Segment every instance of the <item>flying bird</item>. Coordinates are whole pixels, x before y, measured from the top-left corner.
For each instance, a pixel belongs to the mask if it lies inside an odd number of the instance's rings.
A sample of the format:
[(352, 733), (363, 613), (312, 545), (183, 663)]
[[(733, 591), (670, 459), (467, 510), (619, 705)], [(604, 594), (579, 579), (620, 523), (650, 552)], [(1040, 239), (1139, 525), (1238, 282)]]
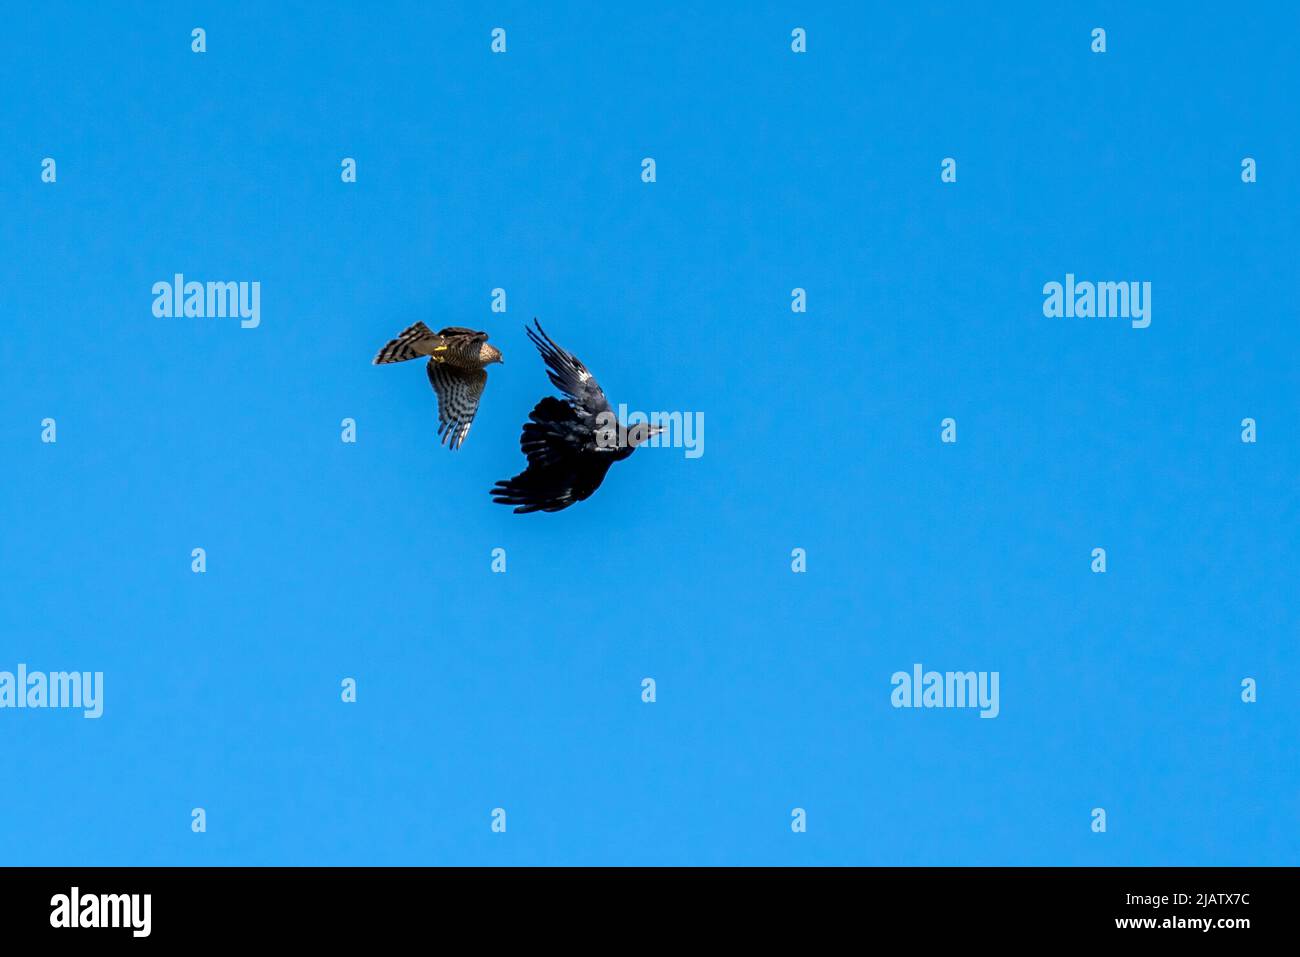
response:
[(578, 358), (555, 344), (534, 319), (535, 329), (525, 330), (545, 361), (550, 381), (566, 396), (563, 400), (549, 395), (536, 404), (522, 430), (520, 445), (528, 463), (525, 470), (511, 479), (497, 482), (491, 491), (494, 502), (514, 506), (515, 513), (557, 512), (591, 496), (601, 484), (611, 465), (629, 457), (635, 449), (665, 428), (644, 423), (621, 426), (598, 382)]
[(503, 362), (501, 351), (487, 343), (488, 333), (461, 327), (447, 327), (434, 334), (423, 322), (417, 322), (385, 345), (374, 359), (375, 365), (400, 362), (428, 355), (427, 374), (438, 401), (440, 443), (457, 450), (467, 437), (487, 381), (486, 365)]

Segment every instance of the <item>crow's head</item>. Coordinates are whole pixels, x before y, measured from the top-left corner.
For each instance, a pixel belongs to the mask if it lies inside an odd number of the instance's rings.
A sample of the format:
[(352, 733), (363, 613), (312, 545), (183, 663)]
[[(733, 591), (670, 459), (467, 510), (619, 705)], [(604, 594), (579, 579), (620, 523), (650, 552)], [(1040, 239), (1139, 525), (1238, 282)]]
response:
[(632, 448), (646, 443), (653, 437), (665, 431), (667, 427), (642, 422), (627, 426), (627, 445)]

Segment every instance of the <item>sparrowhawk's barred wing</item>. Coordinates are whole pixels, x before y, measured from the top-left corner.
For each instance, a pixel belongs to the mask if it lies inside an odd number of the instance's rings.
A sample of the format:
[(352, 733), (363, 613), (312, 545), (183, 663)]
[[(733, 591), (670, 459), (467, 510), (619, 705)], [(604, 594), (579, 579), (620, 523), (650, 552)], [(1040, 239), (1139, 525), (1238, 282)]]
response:
[(481, 369), (471, 370), (461, 369), (431, 358), (427, 365), (428, 378), (437, 396), (439, 421), (438, 436), (453, 449), (458, 449), (467, 436), (487, 381), (487, 372)]
[(422, 322), (417, 322), (406, 329), (382, 348), (374, 359), (374, 364), (384, 364), (405, 361), (429, 354), (439, 338)]
[(444, 327), (439, 331), (438, 335), (445, 338), (462, 338), (476, 342), (482, 342), (487, 341), (489, 335), (485, 332), (479, 331), (464, 327), (453, 327)]

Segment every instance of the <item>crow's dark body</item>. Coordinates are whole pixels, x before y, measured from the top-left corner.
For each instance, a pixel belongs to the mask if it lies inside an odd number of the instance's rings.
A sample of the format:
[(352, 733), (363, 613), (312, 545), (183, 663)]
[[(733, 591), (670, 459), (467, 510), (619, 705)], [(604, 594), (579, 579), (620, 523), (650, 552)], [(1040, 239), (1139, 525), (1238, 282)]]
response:
[(612, 434), (608, 430), (618, 428), (613, 411), (599, 384), (579, 360), (549, 339), (538, 324), (537, 331), (527, 330), (546, 363), (550, 380), (567, 398), (545, 397), (535, 406), (522, 430), (520, 445), (529, 465), (520, 475), (497, 483), (491, 491), (495, 502), (515, 506), (514, 512), (559, 511), (591, 496), (601, 485), (611, 465), (631, 456), (639, 439), (628, 442), (611, 441)]

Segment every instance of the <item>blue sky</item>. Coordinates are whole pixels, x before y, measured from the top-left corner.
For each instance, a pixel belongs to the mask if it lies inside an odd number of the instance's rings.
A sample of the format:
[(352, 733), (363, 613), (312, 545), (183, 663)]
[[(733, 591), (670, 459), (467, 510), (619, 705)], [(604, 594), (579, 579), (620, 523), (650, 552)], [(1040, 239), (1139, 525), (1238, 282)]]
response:
[[(1296, 11), (1278, 3), (1241, 12), (1199, 3), (1160, 13), (1121, 4), (1042, 6), (764, 4), (722, 7), (408, 3), (381, 14), (351, 5), (222, 3), (15, 8), (1, 42), (0, 445), (3, 449), (0, 669), (104, 671), (105, 713), (1, 709), (0, 864), (1297, 864), (1297, 732), (1295, 176)], [(520, 470), (519, 424), (550, 386), (522, 328), (534, 315), (629, 408), (703, 413), (705, 455), (651, 448), (616, 466), (594, 498), (558, 515), (513, 516), (486, 489)], [(432, 394), (419, 363), (373, 368), (377, 347), (412, 321), (485, 328), (504, 353), (463, 451), (437, 446)], [(1000, 672), (1000, 714), (891, 708), (891, 674), (925, 668)], [(1042, 286), (1065, 277), (1152, 283), (1152, 323), (1044, 317)], [(152, 315), (153, 282), (186, 278), (261, 282), (261, 324)], [(940, 443), (942, 418), (957, 419), (958, 443)], [(958, 182), (940, 183), (942, 158), (958, 160)], [(790, 52), (792, 28), (807, 29), (808, 53)], [(340, 182), (341, 158), (357, 159), (357, 183)], [(1257, 419), (1258, 442), (1240, 442), (1242, 418)], [(1092, 548), (1107, 549), (1107, 573), (1090, 572)], [(340, 702), (342, 678), (357, 679), (357, 703)], [(207, 53), (191, 53), (191, 28), (207, 30)], [(791, 313), (792, 288), (807, 289), (808, 312)], [(1242, 678), (1258, 680), (1258, 702), (1240, 701)], [(488, 50), (496, 26), (507, 29), (507, 54)], [(342, 418), (357, 420), (358, 442), (340, 442)], [(191, 573), (192, 548), (207, 549), (207, 573)], [(1258, 183), (1240, 181), (1245, 156), (1258, 160)], [(1107, 809), (1107, 833), (1091, 832), (1092, 808)], [(793, 807), (807, 809), (807, 833), (791, 832)], [(657, 183), (641, 182), (642, 158), (656, 158)], [(1089, 51), (1096, 26), (1107, 29), (1107, 53)], [(790, 571), (794, 547), (807, 549), (807, 573)], [(193, 807), (206, 809), (207, 833), (191, 833)], [(57, 182), (41, 182), (42, 158), (57, 160)], [(657, 702), (641, 702), (642, 678), (657, 680)]]

